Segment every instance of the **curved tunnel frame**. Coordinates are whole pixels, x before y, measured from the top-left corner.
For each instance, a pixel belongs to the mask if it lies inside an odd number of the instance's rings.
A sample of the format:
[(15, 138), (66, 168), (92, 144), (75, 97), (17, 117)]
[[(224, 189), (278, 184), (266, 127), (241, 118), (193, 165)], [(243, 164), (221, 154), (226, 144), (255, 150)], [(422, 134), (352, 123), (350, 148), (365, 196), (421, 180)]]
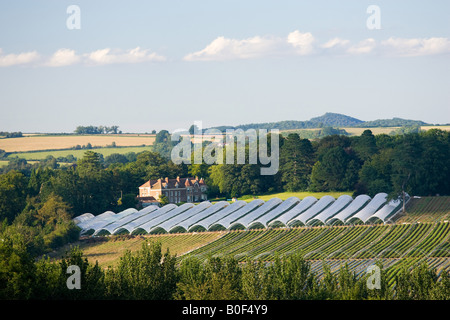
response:
[[(353, 199), (348, 196), (340, 196), (337, 200), (327, 194), (318, 200), (313, 197), (300, 200), (294, 196), (283, 201), (278, 198), (273, 198), (265, 202), (259, 199), (253, 200), (245, 204), (237, 202), (231, 204), (219, 202), (213, 204), (208, 201), (202, 202), (196, 205), (189, 203), (179, 206), (171, 204), (157, 209), (145, 208), (139, 211), (133, 208), (121, 211), (117, 214), (107, 211), (95, 217), (88, 213), (73, 219), (81, 229), (81, 233), (99, 235), (128, 233), (133, 234), (145, 234), (212, 231), (218, 230), (257, 229), (280, 227), (289, 227), (310, 226), (318, 224), (330, 225), (339, 224), (348, 224), (385, 223), (396, 214), (401, 203), (394, 202), (386, 203), (386, 193), (379, 193), (372, 199), (366, 195), (361, 195)], [(283, 224), (285, 218), (290, 218), (287, 222)]]

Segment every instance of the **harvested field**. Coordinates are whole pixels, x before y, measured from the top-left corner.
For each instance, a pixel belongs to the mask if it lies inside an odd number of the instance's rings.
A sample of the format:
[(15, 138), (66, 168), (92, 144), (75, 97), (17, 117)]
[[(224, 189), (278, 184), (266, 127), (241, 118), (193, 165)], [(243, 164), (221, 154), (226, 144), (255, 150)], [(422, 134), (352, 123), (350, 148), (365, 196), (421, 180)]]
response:
[(152, 145), (155, 139), (155, 135), (73, 135), (58, 135), (52, 136), (29, 136), (17, 138), (0, 139), (0, 148), (8, 152), (20, 152), (44, 150), (66, 149), (74, 147), (77, 145), (86, 145), (89, 143), (94, 147), (104, 147), (115, 142), (116, 146), (131, 146)]

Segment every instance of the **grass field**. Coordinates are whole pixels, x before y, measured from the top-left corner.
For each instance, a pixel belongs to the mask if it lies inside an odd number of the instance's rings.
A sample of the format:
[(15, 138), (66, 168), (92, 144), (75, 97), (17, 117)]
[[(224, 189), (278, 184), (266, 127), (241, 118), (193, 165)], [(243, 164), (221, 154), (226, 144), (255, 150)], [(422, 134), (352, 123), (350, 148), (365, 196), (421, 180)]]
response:
[(337, 199), (339, 196), (344, 195), (348, 195), (352, 196), (353, 192), (347, 191), (349, 192), (286, 192), (276, 193), (264, 195), (255, 196), (255, 198), (248, 198), (249, 197), (238, 198), (238, 200), (243, 200), (249, 202), (255, 199), (256, 198), (261, 200), (266, 201), (272, 198), (278, 198), (282, 200), (285, 200), (290, 197), (296, 197), (300, 199), (303, 199), (308, 196), (312, 196), (317, 198), (318, 199), (326, 195), (330, 195)]
[[(69, 155), (72, 155), (78, 159), (83, 158), (84, 153), (89, 150), (83, 149), (85, 150), (68, 150), (46, 151), (42, 151), (17, 153), (13, 153), (8, 156), (8, 158), (12, 158), (17, 157), (22, 158), (27, 160), (41, 160), (45, 158), (50, 155), (56, 158), (61, 157), (65, 157)], [(144, 151), (150, 151), (152, 147), (148, 146), (141, 146), (139, 147), (130, 147), (110, 148), (106, 148), (90, 149), (92, 151), (103, 154), (104, 157), (116, 153), (125, 154), (130, 152), (134, 152), (136, 153)]]
[(114, 141), (117, 146), (131, 146), (152, 145), (155, 139), (155, 135), (136, 135), (127, 134), (125, 135), (48, 135), (39, 135), (27, 136), (18, 138), (0, 139), (0, 148), (8, 152), (19, 152), (43, 150), (66, 149), (71, 148), (77, 145), (86, 145), (89, 143), (94, 147), (103, 147), (109, 145), (111, 145)]
[[(7, 166), (9, 162), (9, 160), (0, 160), (0, 167)], [(26, 161), (30, 164), (33, 164), (39, 162), (37, 161)], [(61, 163), (60, 163), (61, 165), (63, 164)]]
[(406, 206), (406, 214), (398, 218), (397, 223), (425, 223), (440, 222), (450, 220), (450, 196), (436, 196), (434, 197), (414, 198), (410, 199)]

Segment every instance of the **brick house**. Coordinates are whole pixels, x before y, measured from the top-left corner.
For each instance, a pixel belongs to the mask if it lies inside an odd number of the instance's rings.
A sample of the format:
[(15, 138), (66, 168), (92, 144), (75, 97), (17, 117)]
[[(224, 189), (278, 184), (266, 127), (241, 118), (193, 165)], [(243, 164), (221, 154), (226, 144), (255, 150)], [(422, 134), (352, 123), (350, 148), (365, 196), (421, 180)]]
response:
[(192, 178), (182, 178), (178, 177), (175, 179), (170, 179), (166, 177), (165, 179), (151, 180), (148, 181), (139, 187), (139, 193), (138, 200), (143, 207), (154, 204), (159, 205), (159, 199), (161, 195), (165, 195), (168, 199), (169, 203), (192, 202), (198, 202), (207, 200), (206, 190), (207, 192), (207, 186), (202, 178), (198, 180), (198, 177)]

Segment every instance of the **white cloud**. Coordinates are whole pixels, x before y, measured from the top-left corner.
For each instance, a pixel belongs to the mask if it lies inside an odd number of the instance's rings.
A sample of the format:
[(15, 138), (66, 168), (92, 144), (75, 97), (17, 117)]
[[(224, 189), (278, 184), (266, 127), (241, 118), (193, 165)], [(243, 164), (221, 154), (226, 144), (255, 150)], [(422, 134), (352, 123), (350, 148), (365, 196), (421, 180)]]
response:
[(245, 39), (232, 39), (221, 36), (215, 39), (203, 49), (185, 56), (183, 60), (190, 61), (219, 61), (239, 59), (244, 59), (257, 58), (269, 56), (296, 55), (306, 55), (311, 54), (314, 50), (313, 43), (315, 40), (311, 33), (302, 33), (297, 30), (290, 33), (286, 38), (270, 36), (257, 36)]
[(313, 44), (315, 40), (312, 34), (308, 32), (309, 33), (302, 33), (297, 30), (295, 31), (290, 33), (287, 38), (287, 42), (293, 46), (296, 50), (298, 54), (303, 55), (307, 55), (313, 53), (314, 49)]
[(269, 37), (260, 37), (258, 36), (241, 40), (226, 38), (222, 36), (214, 40), (202, 50), (189, 54), (184, 57), (184, 60), (189, 61), (196, 61), (200, 60), (204, 61), (219, 60), (243, 59), (256, 58), (271, 53), (276, 47), (277, 43), (279, 43), (280, 39)]
[(371, 53), (376, 47), (376, 45), (377, 45), (375, 40), (371, 38), (369, 38), (362, 41), (361, 41), (357, 44), (352, 46), (347, 49), (347, 53), (354, 55), (365, 54)]
[(23, 65), (32, 63), (36, 61), (40, 58), (39, 54), (35, 51), (16, 54), (10, 54), (4, 55), (2, 54), (2, 50), (0, 47), (0, 67), (5, 67), (17, 65)]
[(135, 48), (124, 51), (120, 50), (113, 50), (109, 48), (102, 49), (83, 54), (76, 54), (75, 50), (64, 48), (59, 49), (50, 56), (46, 58), (41, 57), (36, 51), (26, 53), (2, 55), (2, 51), (0, 48), (0, 67), (4, 67), (18, 65), (34, 65), (44, 67), (59, 67), (68, 66), (76, 64), (85, 65), (103, 65), (121, 63), (140, 63), (152, 61), (166, 61), (165, 57), (141, 48), (137, 47)]
[(338, 48), (347, 47), (350, 43), (350, 41), (348, 40), (343, 39), (336, 37), (338, 38), (334, 38), (321, 45), (322, 48), (327, 49)]
[(63, 49), (65, 48), (57, 50), (54, 54), (53, 54), (45, 65), (48, 66), (55, 67), (59, 67), (72, 65), (77, 63), (81, 61), (81, 57), (76, 55), (75, 51), (70, 49)]
[[(369, 38), (356, 43), (337, 37), (320, 44), (310, 32), (305, 33), (295, 30), (285, 37), (267, 36), (256, 36), (244, 39), (234, 39), (221, 36), (215, 39), (203, 49), (186, 55), (182, 60), (189, 61), (220, 61), (242, 59), (250, 59), (275, 56), (281, 57), (294, 56), (327, 55), (331, 56), (336, 55), (350, 56), (357, 55), (373, 55), (389, 57), (412, 57), (445, 54), (450, 54), (450, 39), (441, 37), (423, 38), (390, 38), (383, 41), (379, 41)], [(133, 49), (123, 50), (107, 48), (97, 50), (87, 53), (77, 54), (73, 49), (61, 48), (47, 58), (43, 57), (35, 51), (13, 54), (4, 54), (0, 48), (0, 67), (16, 66), (17, 65), (59, 67), (77, 64), (82, 65), (103, 65), (154, 62), (166, 61), (166, 57), (160, 55), (147, 49), (137, 47)]]
[(286, 38), (276, 37), (265, 37), (257, 36), (245, 39), (234, 39), (226, 38), (222, 36), (215, 39), (203, 49), (185, 56), (183, 60), (190, 61), (220, 61), (238, 59), (245, 59), (272, 56), (305, 56), (317, 54), (333, 54), (356, 55), (373, 53), (377, 46), (376, 40), (370, 38), (353, 45), (347, 40), (339, 38), (334, 38), (322, 44), (318, 44), (314, 36), (309, 32), (303, 33), (297, 30), (288, 34)]
[(85, 55), (86, 63), (100, 65), (122, 63), (138, 63), (152, 61), (166, 61), (165, 57), (158, 55), (155, 53), (149, 52), (149, 50), (144, 50), (137, 46), (136, 48), (128, 50), (123, 53), (119, 51), (112, 51), (110, 48), (100, 49)]
[(401, 56), (419, 56), (434, 55), (439, 54), (450, 53), (450, 40), (447, 38), (435, 38), (435, 37), (426, 39), (424, 38), (412, 38), (408, 39), (402, 38), (391, 38), (381, 43), (385, 50), (388, 55)]

